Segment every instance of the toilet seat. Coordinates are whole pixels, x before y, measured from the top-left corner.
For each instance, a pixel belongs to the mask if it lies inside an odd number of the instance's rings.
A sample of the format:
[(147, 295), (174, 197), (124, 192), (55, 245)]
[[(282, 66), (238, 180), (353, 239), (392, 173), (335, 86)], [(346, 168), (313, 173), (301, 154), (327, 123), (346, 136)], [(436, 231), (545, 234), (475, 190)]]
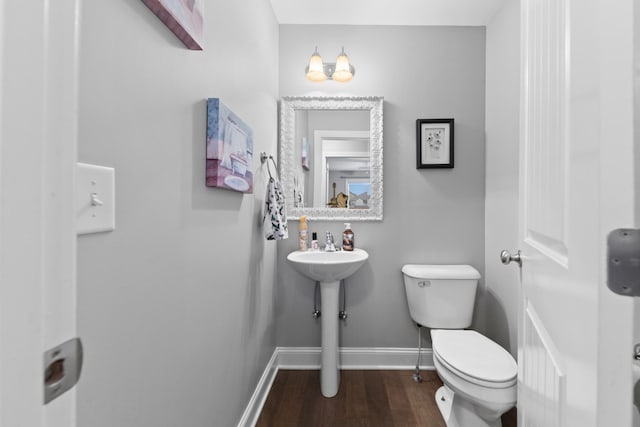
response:
[(517, 365), (510, 353), (493, 341), (475, 331), (469, 330), (432, 330), (431, 333), (434, 356), (453, 373), (474, 384), (490, 388), (505, 388), (513, 386), (517, 380)]

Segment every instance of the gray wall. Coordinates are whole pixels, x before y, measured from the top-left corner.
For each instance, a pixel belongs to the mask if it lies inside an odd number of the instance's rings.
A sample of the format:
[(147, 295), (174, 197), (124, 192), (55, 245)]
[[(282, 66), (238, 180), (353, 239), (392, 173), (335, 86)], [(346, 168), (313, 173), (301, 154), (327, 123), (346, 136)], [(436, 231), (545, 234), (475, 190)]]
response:
[(514, 252), (518, 247), (518, 205), (519, 117), (520, 52), (519, 47), (519, 2), (508, 1), (487, 26), (486, 129), (485, 273), (487, 291), (479, 305), (479, 318), (490, 337), (505, 347), (515, 356), (517, 349), (517, 319), (519, 283), (519, 270), (515, 265), (503, 266), (498, 258), (502, 248)]
[[(91, 427), (232, 426), (238, 421), (275, 346), (274, 318), (276, 243), (265, 241), (260, 228), (266, 171), (260, 168), (258, 152), (277, 153), (278, 27), (268, 1), (248, 0), (229, 2), (205, 1), (205, 51), (189, 51), (140, 0), (83, 1), (81, 19), (79, 161), (116, 167), (116, 231), (78, 238), (78, 328), (86, 347), (85, 369), (78, 390), (78, 426)], [(206, 97), (218, 97), (254, 128), (255, 195), (204, 187)]]
[[(485, 87), (485, 29), (481, 27), (396, 27), (280, 25), (280, 95), (384, 95), (384, 220), (380, 222), (357, 222), (353, 224), (356, 245), (369, 251), (370, 260), (358, 273), (347, 280), (347, 322), (341, 326), (341, 345), (349, 347), (416, 347), (416, 331), (409, 315), (400, 269), (404, 263), (469, 263), (484, 273)], [(296, 248), (297, 222), (290, 222), (291, 239), (278, 243), (278, 279), (276, 329), (278, 346), (320, 346), (320, 325), (311, 316), (313, 300), (313, 283), (292, 270), (286, 263), (286, 255)], [(417, 170), (415, 123), (417, 118), (451, 118), (455, 118), (455, 168), (450, 170)], [(353, 82), (343, 84), (334, 82), (314, 83), (306, 81), (303, 71), (316, 44), (325, 61), (333, 62), (342, 45), (357, 69)], [(310, 231), (341, 233), (344, 227), (341, 222), (310, 222)]]

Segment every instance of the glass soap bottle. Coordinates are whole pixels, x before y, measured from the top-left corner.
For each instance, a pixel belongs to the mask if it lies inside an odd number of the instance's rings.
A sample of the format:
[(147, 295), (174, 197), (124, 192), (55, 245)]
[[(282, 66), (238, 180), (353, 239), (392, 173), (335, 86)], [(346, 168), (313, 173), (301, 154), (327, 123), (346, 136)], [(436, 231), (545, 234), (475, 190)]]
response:
[(354, 249), (354, 232), (352, 231), (350, 223), (345, 223), (345, 229), (343, 232), (342, 245), (342, 249), (346, 251), (353, 251)]

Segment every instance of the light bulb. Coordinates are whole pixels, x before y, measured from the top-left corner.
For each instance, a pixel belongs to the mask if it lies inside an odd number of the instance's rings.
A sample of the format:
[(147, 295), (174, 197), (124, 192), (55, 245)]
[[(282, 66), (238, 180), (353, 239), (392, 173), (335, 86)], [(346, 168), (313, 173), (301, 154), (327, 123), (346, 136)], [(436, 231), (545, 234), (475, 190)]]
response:
[(306, 68), (306, 78), (311, 81), (318, 82), (324, 81), (328, 78), (324, 71), (324, 65), (322, 59), (319, 54), (316, 48), (310, 59), (309, 64)]
[(348, 57), (344, 51), (344, 47), (342, 50), (338, 57), (337, 57), (335, 70), (332, 75), (332, 79), (339, 82), (347, 82), (352, 80), (353, 76), (353, 67), (350, 65)]

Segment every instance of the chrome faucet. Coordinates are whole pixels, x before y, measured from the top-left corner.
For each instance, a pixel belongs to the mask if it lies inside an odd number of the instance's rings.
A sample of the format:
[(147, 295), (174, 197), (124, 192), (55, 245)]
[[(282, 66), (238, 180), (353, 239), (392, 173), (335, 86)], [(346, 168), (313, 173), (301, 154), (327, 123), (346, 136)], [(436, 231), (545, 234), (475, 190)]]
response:
[(324, 251), (327, 252), (334, 252), (337, 250), (336, 249), (333, 236), (331, 232), (327, 231), (326, 233), (325, 246)]

